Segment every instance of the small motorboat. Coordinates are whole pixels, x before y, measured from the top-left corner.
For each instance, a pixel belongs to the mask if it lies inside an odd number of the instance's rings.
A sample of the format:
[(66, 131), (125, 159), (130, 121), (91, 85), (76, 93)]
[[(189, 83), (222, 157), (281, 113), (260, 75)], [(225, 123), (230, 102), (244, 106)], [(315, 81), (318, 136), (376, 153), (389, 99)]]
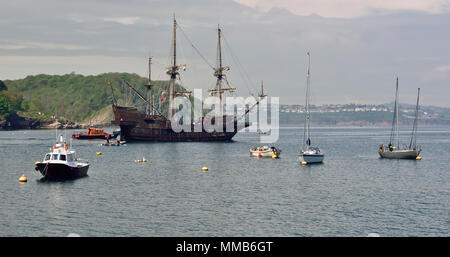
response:
[(254, 147), (250, 149), (250, 156), (255, 157), (265, 157), (278, 158), (281, 152), (282, 151), (276, 148), (277, 147), (269, 146), (261, 146), (257, 147)]
[(35, 162), (35, 170), (39, 171), (45, 179), (73, 179), (81, 177), (86, 176), (89, 168), (89, 162), (77, 159), (75, 150), (71, 149), (73, 148), (68, 149), (67, 143), (63, 140), (63, 136), (61, 134), (59, 141), (52, 146), (52, 151), (46, 154), (44, 158), (43, 162)]
[(120, 141), (118, 140), (114, 142), (110, 142), (108, 141), (101, 144), (103, 146), (116, 146), (125, 145), (126, 143), (126, 141)]
[(113, 134), (110, 134), (106, 132), (102, 129), (98, 128), (93, 128), (91, 127), (90, 129), (89, 127), (87, 132), (83, 132), (75, 133), (72, 135), (72, 138), (81, 139), (104, 139), (106, 138), (113, 139), (120, 135), (120, 131), (113, 131)]

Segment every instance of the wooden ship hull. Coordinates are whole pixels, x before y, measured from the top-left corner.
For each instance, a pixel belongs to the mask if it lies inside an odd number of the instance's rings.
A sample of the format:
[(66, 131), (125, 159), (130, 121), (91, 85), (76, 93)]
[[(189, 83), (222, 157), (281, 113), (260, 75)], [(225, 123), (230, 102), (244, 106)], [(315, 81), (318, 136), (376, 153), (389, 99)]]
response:
[[(238, 131), (240, 129), (236, 121), (233, 123), (233, 131), (227, 132), (225, 126), (222, 132), (208, 132), (203, 130), (200, 132), (194, 132), (194, 125), (192, 125), (191, 132), (176, 132), (172, 130), (170, 121), (161, 115), (152, 115), (146, 118), (145, 114), (139, 112), (136, 108), (112, 105), (115, 118), (112, 122), (112, 124), (120, 126), (121, 134), (120, 133), (121, 140), (128, 141), (142, 141), (165, 142), (201, 142), (224, 141), (230, 141)], [(248, 121), (242, 127), (242, 128), (250, 126), (249, 125)]]

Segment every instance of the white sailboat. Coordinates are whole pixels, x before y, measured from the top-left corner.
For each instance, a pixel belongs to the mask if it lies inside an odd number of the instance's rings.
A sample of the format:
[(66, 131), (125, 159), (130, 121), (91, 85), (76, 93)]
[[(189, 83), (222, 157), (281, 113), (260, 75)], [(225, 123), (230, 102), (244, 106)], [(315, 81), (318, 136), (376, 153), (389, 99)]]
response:
[(410, 143), (408, 147), (401, 148), (399, 140), (398, 117), (398, 77), (396, 83), (396, 94), (394, 106), (394, 113), (391, 133), (389, 145), (385, 146), (382, 143), (379, 148), (379, 154), (381, 158), (400, 159), (415, 159), (419, 158), (421, 150), (416, 144), (417, 125), (418, 119), (419, 104), (420, 88), (418, 88), (417, 102), (416, 104), (415, 117)]
[(315, 163), (322, 163), (324, 158), (324, 153), (319, 147), (311, 145), (311, 130), (310, 125), (311, 119), (309, 104), (310, 106), (310, 52), (307, 53), (308, 57), (307, 82), (306, 96), (305, 111), (305, 123), (304, 134), (303, 147), (299, 154), (299, 158), (302, 164)]

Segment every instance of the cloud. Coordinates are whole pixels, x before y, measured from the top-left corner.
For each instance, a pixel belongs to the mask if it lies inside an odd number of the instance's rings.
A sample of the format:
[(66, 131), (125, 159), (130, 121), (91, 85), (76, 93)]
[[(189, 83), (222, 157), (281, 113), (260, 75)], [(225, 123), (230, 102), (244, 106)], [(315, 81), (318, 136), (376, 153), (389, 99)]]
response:
[(435, 81), (444, 82), (444, 84), (446, 80), (450, 79), (450, 65), (439, 65), (441, 66), (437, 66), (431, 69), (427, 69), (423, 74), (422, 76), (425, 81)]
[(111, 22), (115, 22), (120, 24), (129, 25), (135, 24), (140, 18), (138, 17), (117, 17), (113, 18), (103, 18), (104, 21)]
[(0, 49), (7, 50), (18, 50), (27, 48), (29, 47), (24, 45), (18, 44), (0, 44)]
[(0, 49), (20, 49), (33, 48), (37, 48), (49, 50), (54, 50), (58, 49), (67, 50), (84, 50), (93, 49), (91, 48), (93, 47), (80, 45), (72, 44), (49, 43), (45, 42), (20, 42), (22, 43), (11, 45), (0, 45)]
[(22, 56), (0, 56), (0, 70), (8, 74), (8, 79), (15, 79), (22, 78), (28, 75), (38, 74), (42, 73), (47, 74), (64, 74), (74, 72), (87, 75), (104, 73), (109, 72), (125, 72), (136, 73), (145, 76), (145, 66), (146, 60), (143, 58), (123, 57), (97, 56), (92, 55), (86, 56)]
[(385, 13), (393, 11), (409, 10), (410, 11), (422, 11), (432, 13), (442, 13), (450, 11), (450, 0), (429, 0), (425, 1), (421, 0), (363, 0), (342, 0), (338, 1), (334, 0), (294, 0), (234, 0), (235, 2), (261, 10), (266, 12), (275, 7), (288, 9), (290, 11), (298, 15), (306, 15), (317, 14), (323, 17), (344, 18), (354, 18), (372, 14), (373, 13)]
[(445, 65), (443, 66), (439, 66), (435, 68), (436, 71), (441, 72), (450, 72), (450, 65)]

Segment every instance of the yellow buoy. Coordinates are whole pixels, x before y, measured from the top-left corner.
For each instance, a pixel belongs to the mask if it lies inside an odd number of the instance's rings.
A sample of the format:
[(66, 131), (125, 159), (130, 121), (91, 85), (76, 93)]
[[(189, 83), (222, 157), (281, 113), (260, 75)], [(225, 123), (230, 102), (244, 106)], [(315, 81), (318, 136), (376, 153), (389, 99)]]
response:
[(100, 152), (95, 153), (98, 155), (99, 155), (103, 154)]
[(135, 160), (135, 162), (139, 162), (139, 163), (143, 162), (147, 162), (147, 159), (144, 157), (140, 158), (142, 159)]
[(27, 179), (25, 174), (24, 174), (19, 178), (19, 182), (27, 182)]
[(302, 160), (301, 165), (307, 165), (307, 162), (303, 161)]
[(277, 158), (277, 155), (272, 155), (273, 160), (274, 159)]
[(40, 163), (40, 161), (36, 161), (35, 164), (36, 165)]
[(419, 156), (418, 157), (417, 155), (416, 160), (421, 160), (423, 158)]
[(206, 167), (202, 167), (202, 170), (203, 172), (208, 171), (208, 167), (204, 166)]

